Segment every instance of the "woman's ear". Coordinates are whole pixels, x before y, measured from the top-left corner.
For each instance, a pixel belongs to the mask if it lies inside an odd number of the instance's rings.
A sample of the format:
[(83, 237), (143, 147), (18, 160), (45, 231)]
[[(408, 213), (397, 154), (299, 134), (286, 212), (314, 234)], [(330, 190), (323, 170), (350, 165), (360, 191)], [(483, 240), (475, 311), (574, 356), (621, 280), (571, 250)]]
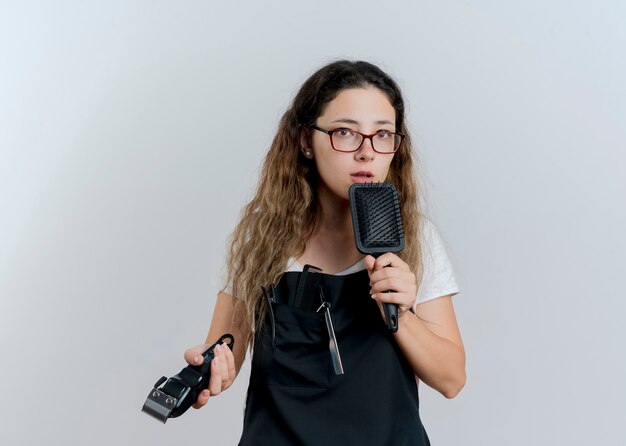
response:
[(301, 150), (306, 159), (313, 159), (313, 154), (311, 150), (312, 149), (305, 148), (301, 148)]
[(313, 157), (312, 146), (311, 142), (310, 133), (306, 129), (302, 129), (300, 135), (300, 144), (301, 150), (304, 156), (308, 159), (312, 159)]

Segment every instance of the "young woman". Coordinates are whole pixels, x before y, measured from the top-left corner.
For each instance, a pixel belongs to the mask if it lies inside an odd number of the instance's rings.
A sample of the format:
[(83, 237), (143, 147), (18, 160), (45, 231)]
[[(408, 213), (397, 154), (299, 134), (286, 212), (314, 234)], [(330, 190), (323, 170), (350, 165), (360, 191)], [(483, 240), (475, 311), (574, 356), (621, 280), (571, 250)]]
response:
[[(225, 345), (218, 348), (212, 364), (210, 383), (193, 407), (199, 408), (231, 386), (250, 347), (252, 354), (252, 366), (240, 445), (426, 445), (430, 443), (420, 420), (417, 381), (422, 381), (448, 398), (455, 397), (465, 384), (465, 353), (450, 297), (459, 292), (448, 260), (435, 227), (422, 215), (414, 168), (414, 155), (406, 123), (403, 99), (396, 83), (376, 66), (365, 62), (337, 61), (321, 68), (306, 80), (283, 117), (264, 162), (256, 195), (245, 208), (230, 241), (227, 286), (218, 295), (206, 344), (186, 350), (185, 358), (190, 365), (201, 362), (200, 354), (224, 333), (232, 333), (237, 341), (232, 352)], [(386, 253), (379, 257), (363, 256), (356, 248), (347, 191), (354, 182), (386, 182), (395, 185), (398, 192), (405, 234), (405, 249), (398, 254)], [(384, 302), (398, 304), (398, 331), (389, 332), (381, 309)], [(337, 370), (338, 357), (330, 353), (326, 312), (332, 320), (344, 374)], [(312, 307), (293, 307), (293, 298), (304, 289), (315, 301)], [(304, 279), (303, 265), (313, 265), (323, 271)]]

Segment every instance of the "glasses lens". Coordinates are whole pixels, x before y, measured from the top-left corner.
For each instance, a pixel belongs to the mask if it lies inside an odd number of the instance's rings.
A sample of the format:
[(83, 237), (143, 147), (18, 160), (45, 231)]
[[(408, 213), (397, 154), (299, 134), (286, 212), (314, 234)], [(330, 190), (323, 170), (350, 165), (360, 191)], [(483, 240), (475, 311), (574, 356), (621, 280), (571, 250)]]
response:
[(392, 153), (396, 151), (400, 144), (401, 138), (400, 136), (394, 133), (381, 131), (376, 134), (372, 139), (375, 150), (382, 153)]
[(339, 129), (341, 130), (334, 131), (331, 136), (332, 140), (333, 146), (336, 150), (343, 151), (355, 151), (360, 146), (363, 139), (362, 135), (351, 131), (347, 129)]

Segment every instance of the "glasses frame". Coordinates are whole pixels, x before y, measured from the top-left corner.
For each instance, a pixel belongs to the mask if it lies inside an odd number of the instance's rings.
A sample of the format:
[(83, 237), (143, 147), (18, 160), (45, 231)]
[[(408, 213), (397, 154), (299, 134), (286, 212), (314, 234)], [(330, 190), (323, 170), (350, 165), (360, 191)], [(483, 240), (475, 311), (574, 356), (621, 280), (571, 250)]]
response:
[[(380, 133), (378, 132), (369, 135), (350, 129), (344, 127), (331, 130), (327, 130), (312, 124), (307, 126), (311, 128), (327, 134), (330, 140), (332, 148), (337, 151), (343, 153), (352, 153), (358, 151), (362, 147), (363, 143), (366, 139), (370, 139), (370, 144), (372, 148), (376, 153), (385, 154), (393, 154), (399, 150), (406, 135), (400, 133), (394, 132), (386, 132), (395, 136), (399, 136), (400, 140), (397, 146), (393, 152), (383, 152), (376, 150), (374, 146), (373, 137), (378, 135)], [(352, 150), (340, 150), (334, 147), (333, 139), (332, 137), (333, 133), (337, 132), (342, 130), (348, 130), (351, 132), (361, 135), (363, 138), (360, 144), (356, 149)]]

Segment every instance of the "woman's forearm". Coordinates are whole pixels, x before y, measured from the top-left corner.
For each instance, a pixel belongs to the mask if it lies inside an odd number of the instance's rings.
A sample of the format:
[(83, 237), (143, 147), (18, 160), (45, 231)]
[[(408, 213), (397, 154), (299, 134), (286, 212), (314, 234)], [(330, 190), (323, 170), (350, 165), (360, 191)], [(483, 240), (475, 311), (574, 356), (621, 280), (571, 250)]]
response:
[(447, 398), (454, 398), (464, 386), (466, 380), (465, 367), (465, 354), (463, 348), (451, 341), (436, 334), (427, 327), (428, 323), (422, 320), (414, 313), (407, 311), (399, 320), (399, 329), (394, 335), (395, 340), (407, 359), (417, 377), (431, 387), (438, 391)]

